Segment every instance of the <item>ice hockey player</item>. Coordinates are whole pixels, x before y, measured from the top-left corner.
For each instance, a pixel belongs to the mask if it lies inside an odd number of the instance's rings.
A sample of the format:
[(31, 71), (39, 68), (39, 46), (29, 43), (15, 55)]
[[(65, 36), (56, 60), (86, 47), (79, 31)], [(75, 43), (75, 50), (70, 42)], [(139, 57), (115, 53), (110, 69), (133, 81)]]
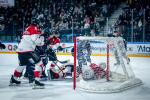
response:
[(49, 45), (50, 47), (47, 51), (47, 56), (49, 57), (49, 61), (51, 61), (50, 67), (48, 71), (49, 80), (50, 79), (56, 79), (63, 78), (67, 75), (65, 74), (71, 74), (72, 76), (73, 68), (73, 64), (64, 63), (60, 65), (61, 64), (57, 64), (61, 62), (60, 61), (59, 62), (56, 55), (56, 51), (62, 51), (63, 49), (60, 45), (60, 40), (58, 36), (57, 36), (55, 31), (52, 36), (48, 38), (50, 45)]
[(60, 39), (56, 34), (56, 32), (54, 32), (52, 36), (48, 37), (49, 46), (49, 50), (48, 48), (47, 52), (49, 59), (49, 61), (52, 61), (51, 66), (56, 65), (52, 62), (57, 61), (57, 58), (56, 53), (59, 48), (61, 48), (60, 43)]
[(51, 80), (56, 79), (61, 79), (72, 78), (73, 72), (73, 64), (69, 63), (65, 63), (67, 64), (63, 64), (59, 65), (57, 63), (54, 67), (52, 66), (51, 66), (49, 71), (48, 69), (48, 76), (50, 77), (47, 77)]
[[(40, 57), (43, 63), (44, 67), (42, 71), (42, 73), (40, 79), (41, 80), (47, 80), (47, 76), (45, 72), (46, 66), (48, 63), (47, 51), (46, 53), (47, 49), (47, 45), (48, 46), (50, 42), (46, 39), (48, 38), (50, 34), (49, 33), (51, 32), (47, 31), (44, 31), (42, 35), (40, 35), (44, 37), (44, 45), (40, 46), (36, 46), (35, 51)], [(25, 78), (29, 79), (29, 83), (32, 83), (34, 79), (34, 71), (33, 73), (34, 69), (34, 64), (33, 64), (29, 62), (27, 65), (26, 70), (24, 74), (24, 78)]]
[[(57, 63), (57, 57), (55, 52), (58, 50), (59, 51), (60, 51), (64, 48), (61, 48), (61, 46), (59, 46), (60, 41), (60, 40), (55, 34), (52, 36), (47, 38), (47, 37), (45, 37), (45, 35), (46, 34), (42, 34), (45, 38), (45, 42), (43, 46), (36, 46), (35, 52), (39, 55), (42, 61), (44, 66), (41, 77), (40, 77), (41, 79), (39, 80), (47, 80), (47, 77), (45, 72), (46, 66), (48, 62), (49, 61), (47, 60), (52, 61), (51, 66), (52, 64), (56, 65)], [(30, 65), (29, 63), (26, 69), (25, 75), (24, 76), (28, 78), (29, 78), (29, 83), (32, 82), (33, 78), (32, 76), (33, 70), (32, 66), (34, 65), (30, 63)], [(58, 47), (53, 47), (56, 43), (56, 46), (58, 46)], [(49, 60), (48, 58), (49, 56)]]
[[(56, 32), (54, 30), (52, 37), (51, 35), (48, 39), (49, 44), (48, 42), (49, 46), (49, 47), (46, 52), (47, 52), (47, 56), (49, 57), (49, 61), (51, 61), (50, 67), (48, 71), (48, 73), (50, 76), (49, 77), (53, 77), (52, 74), (53, 76), (53, 72), (52, 69), (55, 69), (53, 68), (58, 67), (57, 62), (57, 58), (56, 54), (57, 50), (59, 51), (60, 50), (61, 51), (63, 49), (60, 45), (60, 41), (59, 37), (58, 37)], [(54, 73), (54, 77), (56, 77), (57, 79), (58, 75), (58, 73), (56, 76)]]
[[(43, 63), (44, 67), (42, 71), (42, 73), (40, 79), (41, 80), (47, 80), (47, 77), (45, 73), (45, 69), (48, 62), (48, 59), (46, 55), (47, 45), (47, 38), (50, 34), (50, 31), (43, 29), (44, 25), (43, 21), (45, 20), (42, 18), (38, 18), (40, 19), (37, 19), (39, 24), (40, 25), (38, 25), (41, 30), (42, 30), (43, 34), (40, 35), (44, 37), (44, 45), (40, 46), (36, 46), (35, 51), (40, 57)], [(34, 71), (35, 67), (34, 64), (33, 64), (29, 62), (26, 67), (25, 73), (24, 74), (24, 78), (29, 79), (29, 83), (32, 83), (34, 79)]]
[[(72, 78), (73, 68), (73, 64), (68, 62), (69, 61), (59, 61), (57, 58), (55, 51), (51, 48), (47, 51), (47, 52), (49, 59), (50, 62), (51, 60), (50, 68), (46, 71), (48, 72), (48, 76), (49, 80), (58, 79), (66, 79), (64, 78), (68, 77)], [(63, 48), (59, 47), (60, 49), (56, 49), (60, 51), (62, 50), (62, 49)]]
[(85, 71), (83, 71), (82, 75), (84, 80), (92, 80), (90, 79), (94, 80), (93, 79), (95, 80), (104, 78), (106, 75), (106, 65), (107, 64), (103, 63), (98, 64), (92, 63), (88, 66), (87, 67)]
[[(77, 78), (78, 76), (78, 75), (82, 73), (83, 66), (84, 67), (85, 67), (91, 64), (91, 57), (90, 59), (91, 53), (91, 46), (89, 42), (90, 41), (79, 41), (77, 45), (77, 59), (78, 63), (77, 70)], [(72, 56), (74, 56), (74, 48), (72, 48), (71, 51)]]
[[(121, 56), (126, 59), (127, 63), (128, 65), (130, 61), (130, 59), (127, 55), (126, 53), (127, 51), (127, 43), (125, 39), (124, 38), (122, 42), (121, 40), (118, 44), (119, 47), (122, 54)], [(116, 61), (117, 62), (113, 65), (120, 65), (120, 61), (117, 49), (115, 47), (114, 49), (114, 53)], [(119, 34), (116, 30), (113, 35), (115, 37), (119, 37), (122, 35), (120, 34)]]
[(83, 67), (84, 67), (91, 64), (91, 57), (90, 59), (91, 53), (91, 46), (89, 42), (90, 41), (79, 41), (79, 43), (77, 45), (77, 58), (79, 67), (78, 65), (77, 70), (77, 71), (79, 74), (83, 72), (82, 71)]
[[(89, 41), (79, 41), (77, 45), (77, 56), (78, 64), (79, 64), (77, 68), (77, 74), (80, 74), (82, 75), (79, 75), (80, 76), (83, 75), (82, 76), (84, 80), (97, 79), (103, 78), (106, 74), (105, 69), (106, 71), (105, 67), (106, 69), (106, 64), (104, 63), (96, 64), (92, 62), (91, 63), (91, 58), (90, 58), (92, 50), (91, 52), (91, 45)], [(72, 56), (74, 56), (74, 48), (72, 48), (71, 51)], [(78, 77), (78, 75), (77, 76)]]
[(38, 88), (44, 88), (44, 84), (40, 82), (39, 81), (40, 76), (43, 69), (43, 65), (44, 66), (41, 60), (40, 59), (39, 55), (36, 54), (35, 49), (36, 46), (42, 46), (44, 43), (44, 37), (40, 35), (42, 34), (42, 33), (38, 26), (38, 20), (36, 18), (32, 18), (31, 25), (29, 25), (23, 33), (23, 35), (21, 41), (18, 46), (18, 53), (19, 65), (14, 71), (13, 75), (11, 77), (10, 81), (10, 85), (17, 84), (15, 85), (19, 85), (22, 82), (17, 79), (20, 77), (21, 77), (21, 73), (22, 73), (26, 66), (29, 62), (35, 65), (34, 76), (34, 82), (33, 82), (35, 87)]
[(91, 67), (94, 72), (94, 79), (98, 79), (103, 78), (106, 76), (106, 63), (102, 62), (100, 63), (98, 64), (100, 65), (94, 64), (96, 63), (91, 63), (90, 67)]
[(46, 51), (47, 49), (47, 45), (45, 44), (42, 46), (37, 46), (36, 48), (36, 52), (39, 54), (44, 66), (43, 70), (42, 71), (41, 77), (39, 77), (43, 80), (47, 80), (47, 77), (45, 72), (46, 66), (48, 63), (48, 59)]
[[(47, 80), (47, 77), (45, 72), (46, 66), (48, 62), (48, 57), (47, 59), (46, 51), (47, 47), (45, 43), (43, 46), (36, 46), (35, 51), (39, 56), (41, 59), (44, 66), (42, 72), (40, 79), (41, 80)], [(34, 79), (34, 73), (33, 75), (34, 71), (34, 67), (35, 68), (34, 64), (33, 64), (29, 62), (26, 67), (26, 72), (25, 70), (24, 77), (28, 79), (29, 79), (29, 83), (32, 83)]]

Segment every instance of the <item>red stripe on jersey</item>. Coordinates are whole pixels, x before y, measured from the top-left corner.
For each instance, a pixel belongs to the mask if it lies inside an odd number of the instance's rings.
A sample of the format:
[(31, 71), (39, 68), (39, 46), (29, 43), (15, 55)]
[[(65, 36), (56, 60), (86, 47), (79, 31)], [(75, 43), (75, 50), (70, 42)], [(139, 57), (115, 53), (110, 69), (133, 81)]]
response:
[(34, 77), (36, 78), (40, 78), (41, 74), (40, 75), (40, 71), (34, 71)]
[(21, 77), (21, 72), (18, 72), (16, 69), (14, 72), (14, 76), (17, 77)]

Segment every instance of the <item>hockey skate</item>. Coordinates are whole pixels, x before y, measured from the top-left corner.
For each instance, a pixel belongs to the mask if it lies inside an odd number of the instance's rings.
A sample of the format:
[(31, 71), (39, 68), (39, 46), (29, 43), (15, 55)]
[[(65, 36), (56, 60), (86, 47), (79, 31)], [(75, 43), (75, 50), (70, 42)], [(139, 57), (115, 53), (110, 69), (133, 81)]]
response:
[(43, 70), (42, 75), (40, 78), (42, 78), (39, 80), (43, 81), (46, 81), (47, 79), (47, 78), (46, 74)]
[(131, 63), (130, 62), (130, 58), (127, 58), (127, 64)]
[(29, 82), (30, 86), (33, 86), (34, 81), (34, 77), (33, 76), (29, 76)]
[(15, 79), (14, 80), (13, 74), (11, 77), (9, 86), (17, 86), (21, 84), (21, 81), (19, 81)]
[(114, 62), (114, 66), (119, 66), (120, 64), (120, 62), (116, 62), (115, 64)]
[(47, 71), (48, 75), (48, 79), (51, 80), (55, 79), (54, 78), (53, 73), (49, 68)]
[(33, 89), (44, 89), (45, 84), (38, 82), (40, 81), (35, 80), (33, 86), (32, 90)]

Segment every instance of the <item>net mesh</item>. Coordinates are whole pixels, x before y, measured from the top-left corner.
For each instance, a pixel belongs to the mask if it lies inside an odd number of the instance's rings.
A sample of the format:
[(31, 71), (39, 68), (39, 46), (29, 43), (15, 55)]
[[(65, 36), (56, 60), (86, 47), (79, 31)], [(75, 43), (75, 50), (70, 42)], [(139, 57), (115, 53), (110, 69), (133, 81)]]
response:
[(142, 82), (140, 79), (136, 78), (130, 65), (130, 61), (126, 54), (125, 44), (124, 43), (123, 38), (119, 37), (78, 37), (77, 40), (77, 61), (78, 63), (76, 68), (80, 70), (76, 72), (79, 74), (77, 85), (78, 88), (82, 90), (90, 92), (107, 93), (117, 92), (125, 90), (129, 88), (137, 86), (142, 84)]

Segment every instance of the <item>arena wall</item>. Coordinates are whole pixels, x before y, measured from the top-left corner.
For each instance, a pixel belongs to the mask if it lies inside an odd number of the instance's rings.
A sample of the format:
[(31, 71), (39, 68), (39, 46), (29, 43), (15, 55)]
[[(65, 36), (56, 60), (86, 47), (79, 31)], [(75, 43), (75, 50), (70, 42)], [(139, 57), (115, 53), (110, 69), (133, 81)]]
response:
[[(135, 43), (131, 42), (128, 42), (127, 47), (127, 54), (131, 57), (150, 57), (150, 42), (133, 42)], [(94, 43), (90, 46), (92, 46), (92, 50), (95, 52), (92, 52), (93, 56), (105, 56), (106, 54), (106, 44), (100, 43), (101, 44), (97, 43)], [(18, 43), (3, 43), (6, 45), (6, 49), (1, 50), (0, 48), (0, 54), (16, 54), (16, 51), (18, 47)], [(69, 55), (71, 54), (71, 50), (73, 46), (73, 43), (61, 43), (61, 46), (66, 49), (64, 49), (64, 50), (60, 52), (58, 51), (56, 51), (58, 55)], [(110, 50), (110, 54), (112, 54), (113, 53), (111, 49)]]

